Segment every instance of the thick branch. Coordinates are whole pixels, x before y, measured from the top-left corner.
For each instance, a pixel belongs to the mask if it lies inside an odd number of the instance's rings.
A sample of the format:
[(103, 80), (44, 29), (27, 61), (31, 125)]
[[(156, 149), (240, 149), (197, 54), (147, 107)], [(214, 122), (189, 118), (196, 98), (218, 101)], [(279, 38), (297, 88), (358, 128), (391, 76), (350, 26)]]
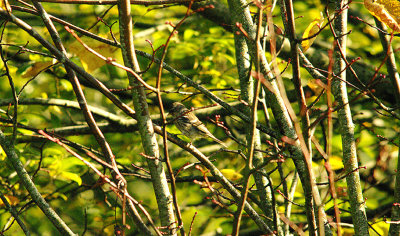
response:
[(23, 165), (15, 151), (13, 145), (10, 145), (9, 141), (6, 138), (3, 132), (0, 129), (0, 144), (13, 166), (17, 173), (21, 181), (24, 186), (28, 191), (33, 200), (42, 211), (53, 224), (59, 231), (63, 235), (75, 235), (62, 219), (58, 215), (50, 206), (41, 195), (26, 170), (25, 170)]

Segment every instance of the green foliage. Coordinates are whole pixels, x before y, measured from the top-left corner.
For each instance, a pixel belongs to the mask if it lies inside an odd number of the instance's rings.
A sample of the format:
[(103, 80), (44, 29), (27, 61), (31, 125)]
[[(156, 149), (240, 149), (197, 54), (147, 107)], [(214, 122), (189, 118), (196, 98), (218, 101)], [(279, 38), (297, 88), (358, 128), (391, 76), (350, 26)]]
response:
[[(87, 122), (80, 110), (71, 107), (19, 104), (18, 109), (18, 133), (15, 150), (39, 191), (74, 231), (80, 234), (87, 227), (86, 235), (113, 235), (115, 225), (121, 225), (121, 202), (108, 184), (85, 164), (63, 148), (39, 137), (37, 131), (41, 129), (53, 133), (80, 155), (91, 163), (103, 174), (111, 178), (113, 172), (91, 158), (92, 154), (104, 161), (104, 156), (90, 129), (79, 129)], [(236, 63), (234, 36), (217, 22), (208, 21), (198, 14), (192, 14), (171, 38), (165, 61), (171, 66), (198, 83), (202, 85), (227, 102), (235, 102), (241, 99)], [(398, 155), (398, 120), (388, 115), (373, 101), (352, 86), (348, 86), (355, 127), (359, 165), (368, 168), (360, 170), (368, 209), (376, 209), (393, 200), (392, 191)], [(232, 232), (232, 217), (236, 209), (233, 197), (218, 183), (213, 180), (207, 185), (204, 177), (212, 179), (211, 175), (192, 155), (169, 142), (169, 151), (172, 167), (178, 180), (176, 194), (181, 209), (184, 226), (187, 231), (193, 219), (192, 235), (228, 234)], [(115, 156), (118, 166), (128, 180), (127, 187), (130, 194), (142, 204), (149, 213), (157, 226), (161, 226), (156, 198), (147, 165), (141, 138), (136, 127), (128, 127), (108, 121), (103, 115), (95, 115), (96, 122), (109, 124), (104, 129), (105, 137)], [(76, 101), (73, 87), (67, 79), (65, 68), (49, 57), (28, 52), (17, 54), (18, 47), (3, 45), (8, 61), (8, 69), (20, 98), (54, 98)], [(17, 209), (33, 235), (57, 235), (57, 231), (38, 208), (30, 202), (31, 198), (22, 186), (16, 173), (4, 152), (0, 148), (0, 191), (8, 197), (14, 197), (12, 203)], [(125, 90), (128, 86), (126, 72), (98, 59), (81, 46), (61, 25), (56, 24), (71, 59), (97, 78), (116, 94), (124, 102), (132, 107), (130, 90)], [(95, 24), (98, 16), (103, 18), (89, 31), (102, 37), (112, 40), (109, 24), (114, 35), (119, 41), (118, 17), (117, 6), (72, 5), (47, 3), (43, 6), (49, 13), (85, 29)], [(341, 216), (348, 219), (350, 207), (343, 162), (343, 151), (337, 115), (333, 113), (332, 138), (327, 138), (328, 123), (325, 116), (313, 131), (316, 142), (325, 150), (329, 140), (332, 149), (329, 162), (337, 179), (335, 184)], [(290, 188), (295, 168), (286, 144), (278, 140), (281, 156), (270, 156), (273, 145), (269, 136), (262, 134), (263, 158), (275, 160), (263, 168), (271, 179), (277, 211), (284, 213), (285, 197), (274, 191), (278, 189), (283, 192), (283, 180)], [(373, 68), (380, 66), (387, 51), (382, 47), (377, 34), (366, 24), (351, 18), (347, 52), (350, 57), (362, 57), (362, 61)], [(183, 6), (149, 7), (132, 5), (135, 36), (147, 29), (165, 25), (166, 20), (176, 25), (183, 17), (187, 9)], [(205, 139), (192, 142), (204, 153), (210, 155), (210, 159), (240, 190), (245, 160), (235, 152), (216, 152), (220, 149), (210, 140)], [(186, 106), (201, 107), (213, 103), (201, 94), (190, 95), (198, 91), (164, 69), (160, 88), (170, 93), (161, 94), (166, 106), (171, 102), (185, 99)], [(243, 143), (238, 145), (224, 133), (223, 129), (207, 121), (207, 117), (215, 121), (214, 114), (199, 114), (201, 119), (214, 135), (230, 143), (229, 149), (242, 151), (247, 154), (247, 146), (243, 145), (249, 132), (240, 118), (234, 115), (223, 115), (221, 119), (234, 137)], [(10, 103), (12, 95), (4, 64), (0, 62), (0, 98), (3, 102), (0, 111), (0, 126), (8, 138), (12, 135), (13, 107)], [(312, 153), (314, 171), (319, 188), (327, 197), (323, 199), (329, 219), (333, 218), (334, 203), (329, 193), (325, 160), (315, 147)], [(49, 54), (47, 50), (28, 34), (8, 22), (1, 42)], [(322, 9), (318, 1), (295, 1), (296, 33), (300, 36)], [(152, 47), (144, 40), (149, 40), (156, 51), (155, 55), (159, 58), (173, 27), (163, 27), (155, 32), (134, 39), (136, 49), (152, 54)], [(103, 95), (80, 77), (87, 103), (123, 118), (127, 117)], [(292, 210), (290, 221), (303, 226), (307, 220), (304, 211), (305, 196), (300, 182), (294, 194)], [(123, 60), (119, 49), (79, 35), (91, 48), (121, 64)], [(326, 53), (334, 47), (332, 34), (328, 26), (318, 36), (312, 47)], [(292, 68), (286, 69), (288, 57), (279, 55), (278, 62), (286, 91), (293, 94)], [(20, 11), (12, 12), (28, 22), (47, 40), (51, 39), (39, 18)], [(310, 110), (313, 121), (323, 115), (327, 108), (327, 97), (323, 94)], [(155, 86), (159, 64), (152, 63), (150, 68), (141, 76), (148, 84)], [(378, 234), (385, 235), (388, 231), (388, 225), (384, 223), (381, 214), (369, 219)], [(372, 18), (360, 4), (350, 4), (351, 15), (355, 12), (368, 23), (372, 23)], [(147, 91), (150, 113), (159, 119), (158, 103), (153, 93)], [(0, 227), (9, 226), (10, 214), (0, 207)], [(5, 235), (22, 235), (22, 230), (14, 222)], [(254, 222), (246, 216), (243, 220), (242, 229), (256, 229)], [(301, 72), (304, 88), (314, 78), (302, 68)], [(284, 29), (277, 7), (274, 12), (274, 22), (278, 28)], [(269, 107), (267, 111), (273, 128), (281, 132)], [(129, 219), (127, 232), (138, 235), (138, 229)], [(148, 59), (138, 56), (141, 69), (145, 70), (150, 63)], [(175, 126), (167, 125), (167, 131), (174, 134), (181, 134)], [(251, 194), (257, 195), (254, 179), (250, 180)], [(266, 124), (264, 112), (260, 110), (258, 114), (260, 123)], [(291, 100), (296, 114), (300, 113), (297, 101)], [(309, 105), (318, 97), (314, 92), (308, 99)], [(396, 36), (392, 43), (394, 48), (399, 48), (399, 40)], [(255, 201), (249, 200), (257, 211), (262, 212), (256, 205)], [(190, 142), (189, 138), (179, 135), (180, 140)], [(163, 161), (162, 139), (158, 136)], [(397, 107), (389, 101), (382, 101), (388, 106)], [(376, 182), (382, 182), (383, 186), (375, 187)], [(379, 73), (386, 72), (384, 65)], [(278, 158), (284, 162), (278, 165)], [(397, 61), (400, 54), (395, 53)], [(278, 171), (280, 167), (284, 177)]]

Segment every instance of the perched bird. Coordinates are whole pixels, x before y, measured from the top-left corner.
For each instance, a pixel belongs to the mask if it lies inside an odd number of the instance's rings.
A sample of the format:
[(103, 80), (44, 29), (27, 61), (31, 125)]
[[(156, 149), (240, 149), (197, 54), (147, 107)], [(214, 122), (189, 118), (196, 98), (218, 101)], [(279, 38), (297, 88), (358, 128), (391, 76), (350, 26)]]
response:
[(170, 113), (174, 119), (173, 121), (175, 125), (182, 133), (184, 135), (188, 137), (193, 140), (200, 138), (210, 138), (217, 142), (226, 148), (227, 146), (221, 141), (212, 135), (210, 131), (206, 127), (194, 114), (181, 103), (177, 102), (173, 102), (171, 110), (170, 108)]

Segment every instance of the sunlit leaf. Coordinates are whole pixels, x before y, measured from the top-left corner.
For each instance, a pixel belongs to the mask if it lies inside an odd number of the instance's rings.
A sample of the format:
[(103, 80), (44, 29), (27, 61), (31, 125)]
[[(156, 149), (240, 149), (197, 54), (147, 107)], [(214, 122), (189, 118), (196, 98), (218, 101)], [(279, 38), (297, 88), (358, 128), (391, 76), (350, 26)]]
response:
[(364, 5), (372, 15), (374, 15), (379, 20), (384, 23), (390, 28), (395, 31), (399, 32), (400, 30), (400, 2), (396, 0), (364, 0)]
[(48, 98), (48, 94), (44, 92), (42, 93), (41, 94), (41, 98), (46, 99)]
[[(75, 41), (67, 47), (69, 51), (79, 58), (85, 70), (91, 72), (102, 66), (107, 63), (102, 59), (90, 52), (78, 41)], [(100, 42), (95, 40), (83, 38), (82, 41), (95, 51), (99, 53), (103, 56), (107, 58), (109, 57), (114, 58), (114, 52), (118, 49), (111, 46)]]
[(70, 172), (64, 171), (62, 173), (61, 171), (60, 177), (62, 177), (62, 178), (74, 181), (80, 185), (82, 184), (82, 180), (80, 176), (78, 174)]
[(61, 198), (65, 201), (69, 200), (68, 199), (68, 198), (65, 194), (58, 192), (57, 192), (53, 194), (54, 198)]
[(342, 159), (340, 156), (332, 155), (334, 156), (330, 156), (329, 161), (329, 162), (331, 166), (332, 170), (336, 170), (343, 169), (344, 167)]
[(36, 76), (45, 69), (53, 65), (54, 63), (55, 62), (47, 61), (45, 62), (37, 62), (33, 64), (22, 74), (22, 78), (30, 78)]
[(6, 155), (2, 147), (0, 145), (0, 160), (3, 160), (1, 161), (5, 160), (6, 156)]
[[(23, 129), (19, 128), (18, 131), (19, 133), (27, 135), (33, 135), (35, 132), (31, 130)], [(0, 156), (1, 158), (1, 154)]]
[(77, 158), (73, 157), (67, 157), (69, 158), (64, 158), (62, 162), (63, 162), (62, 167), (63, 170), (73, 170), (78, 169), (75, 167), (81, 166), (85, 166), (85, 165), (82, 161)]
[(10, 13), (12, 12), (12, 9), (8, 1), (9, 0), (0, 0), (0, 9), (1, 7), (4, 11), (5, 10)]
[(239, 173), (237, 172), (233, 169), (222, 169), (221, 172), (225, 177), (232, 181), (236, 181), (242, 178), (243, 176)]
[[(15, 205), (19, 203), (19, 199), (17, 197), (10, 195), (4, 195), (4, 196), (10, 205)], [(0, 198), (0, 207), (3, 207), (5, 204), (4, 203)]]
[(384, 219), (379, 219), (381, 220), (374, 220), (377, 222), (371, 225), (373, 226), (370, 229), (370, 235), (389, 235), (389, 230), (390, 224), (382, 220)]
[(199, 34), (200, 33), (191, 29), (188, 29), (184, 31), (184, 37), (183, 35), (184, 40), (188, 40), (195, 36), (198, 36)]
[(315, 79), (311, 79), (307, 82), (307, 86), (316, 94), (318, 94), (322, 92), (323, 88)]
[(309, 48), (313, 43), (316, 38), (316, 36), (315, 34), (319, 31), (324, 20), (321, 13), (321, 16), (320, 16), (316, 18), (310, 23), (306, 29), (303, 34), (303, 38), (308, 38), (312, 36), (315, 36), (311, 38), (303, 41), (302, 41), (301, 45), (303, 49), (304, 52), (308, 50)]
[(62, 80), (59, 82), (61, 87), (66, 91), (73, 91), (73, 89), (72, 85), (69, 81), (65, 80)]

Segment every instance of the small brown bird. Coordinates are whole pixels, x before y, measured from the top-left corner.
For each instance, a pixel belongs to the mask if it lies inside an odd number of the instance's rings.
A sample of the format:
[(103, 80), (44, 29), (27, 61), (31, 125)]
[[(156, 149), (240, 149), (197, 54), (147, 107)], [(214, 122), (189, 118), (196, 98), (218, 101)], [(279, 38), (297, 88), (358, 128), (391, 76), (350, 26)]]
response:
[(228, 147), (221, 141), (212, 135), (210, 131), (206, 127), (194, 114), (181, 103), (177, 102), (173, 102), (171, 110), (170, 108), (170, 113), (174, 119), (174, 123), (177, 128), (182, 132), (182, 134), (188, 137), (193, 140), (200, 138), (210, 138), (217, 142), (226, 148)]

